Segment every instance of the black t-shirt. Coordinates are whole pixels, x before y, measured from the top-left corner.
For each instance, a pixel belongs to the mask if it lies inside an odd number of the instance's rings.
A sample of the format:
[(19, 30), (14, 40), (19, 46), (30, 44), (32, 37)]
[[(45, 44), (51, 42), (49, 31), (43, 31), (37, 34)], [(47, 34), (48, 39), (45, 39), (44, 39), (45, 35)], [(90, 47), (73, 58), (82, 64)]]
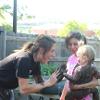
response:
[(0, 86), (6, 88), (11, 88), (9, 89), (14, 88), (16, 88), (18, 86), (18, 82), (17, 77), (24, 78), (29, 78), (29, 75), (33, 75), (34, 76), (39, 75), (41, 74), (40, 69), (40, 63), (38, 62), (34, 62), (34, 60), (32, 54), (31, 54), (28, 52), (19, 52), (21, 53), (16, 53), (12, 54), (0, 61)]

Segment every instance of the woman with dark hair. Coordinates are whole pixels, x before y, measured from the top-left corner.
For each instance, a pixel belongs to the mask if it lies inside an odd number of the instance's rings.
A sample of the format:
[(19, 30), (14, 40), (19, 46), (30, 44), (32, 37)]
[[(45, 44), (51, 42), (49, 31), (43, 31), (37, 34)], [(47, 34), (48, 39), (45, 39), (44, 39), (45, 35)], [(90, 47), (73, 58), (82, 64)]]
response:
[[(75, 84), (80, 84), (87, 83), (93, 80), (92, 79), (94, 76), (96, 79), (100, 78), (100, 72), (97, 71), (96, 67), (94, 67), (93, 63), (95, 59), (95, 52), (94, 48), (91, 47), (93, 46), (87, 45), (82, 45), (84, 46), (80, 46), (77, 51), (76, 56), (77, 54), (78, 64), (74, 67), (73, 74), (71, 75), (65, 73), (65, 77), (69, 80), (70, 80), (70, 83)], [(73, 99), (78, 100), (83, 100), (84, 97), (89, 94), (92, 93), (92, 96), (93, 100), (100, 100), (99, 97), (99, 93), (97, 88), (89, 88), (87, 89), (82, 89), (72, 90), (74, 89), (70, 90), (70, 91), (66, 97), (66, 100), (75, 100)]]
[(84, 35), (80, 32), (75, 31), (75, 33), (73, 30), (72, 33), (71, 31), (65, 39), (65, 43), (68, 50), (70, 48), (68, 47), (71, 39), (73, 39), (73, 38), (78, 40), (78, 43), (75, 44), (77, 44), (81, 42), (83, 42), (83, 44), (87, 44), (87, 41)]
[[(67, 74), (72, 75), (73, 73), (74, 68), (77, 64), (78, 62), (76, 54), (77, 51), (79, 46), (87, 43), (85, 36), (81, 33), (76, 31), (77, 32), (72, 31), (74, 32), (70, 32), (68, 36), (65, 38), (65, 42), (67, 49), (69, 49), (71, 52), (71, 56), (69, 56), (66, 64), (68, 72), (67, 73)], [(60, 100), (65, 100), (65, 97), (70, 90), (70, 81), (67, 80), (65, 84), (64, 88), (61, 95)], [(87, 98), (90, 98), (90, 96), (85, 97)], [(85, 99), (84, 97), (84, 100), (86, 100), (88, 99)], [(77, 90), (77, 85), (76, 88)], [(89, 99), (87, 100), (89, 100), (91, 99)]]
[[(54, 72), (50, 77), (48, 80), (44, 81), (41, 76), (40, 65), (40, 63), (46, 63), (55, 56), (55, 41), (51, 38), (47, 36), (43, 35), (39, 35), (34, 42), (30, 43), (27, 44), (22, 47), (22, 49), (18, 50), (15, 53), (11, 54), (5, 58), (0, 61), (0, 98), (1, 98), (0, 100), (10, 100), (10, 98), (8, 94), (7, 94), (9, 90), (17, 88), (19, 85), (19, 89), (22, 94), (27, 94), (31, 93), (38, 92), (43, 89), (47, 87), (53, 86), (57, 81), (57, 72)], [(36, 82), (37, 83), (33, 85), (29, 84), (28, 79), (31, 74)]]

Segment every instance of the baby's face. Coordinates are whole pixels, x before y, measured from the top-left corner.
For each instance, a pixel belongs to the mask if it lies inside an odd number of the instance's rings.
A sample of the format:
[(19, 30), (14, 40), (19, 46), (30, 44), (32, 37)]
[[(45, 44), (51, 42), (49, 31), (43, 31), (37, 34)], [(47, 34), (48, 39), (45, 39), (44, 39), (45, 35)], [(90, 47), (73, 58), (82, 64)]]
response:
[(84, 66), (88, 64), (88, 60), (89, 60), (87, 56), (83, 54), (81, 53), (83, 52), (77, 52), (76, 56), (77, 54), (78, 64)]

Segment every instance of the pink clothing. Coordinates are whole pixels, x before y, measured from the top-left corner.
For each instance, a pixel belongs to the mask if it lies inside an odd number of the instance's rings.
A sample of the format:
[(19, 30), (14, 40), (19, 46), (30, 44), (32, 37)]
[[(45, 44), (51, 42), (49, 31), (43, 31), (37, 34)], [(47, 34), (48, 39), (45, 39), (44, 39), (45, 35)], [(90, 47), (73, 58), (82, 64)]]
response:
[[(68, 58), (67, 63), (67, 70), (68, 70), (67, 74), (72, 75), (73, 73), (74, 68), (78, 62), (77, 57), (73, 54)], [(92, 99), (90, 95), (87, 96), (82, 99), (83, 100), (91, 100)], [(68, 82), (68, 86), (67, 86), (69, 90), (69, 80)]]
[(77, 58), (74, 54), (70, 56), (67, 61), (67, 68), (68, 72), (66, 72), (70, 75), (72, 75), (74, 68), (78, 62), (77, 59)]

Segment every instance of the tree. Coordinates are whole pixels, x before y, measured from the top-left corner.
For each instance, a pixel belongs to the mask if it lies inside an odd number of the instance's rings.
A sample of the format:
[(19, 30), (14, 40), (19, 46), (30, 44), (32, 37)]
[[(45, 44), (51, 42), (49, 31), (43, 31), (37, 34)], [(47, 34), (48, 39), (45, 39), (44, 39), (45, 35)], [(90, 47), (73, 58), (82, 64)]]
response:
[(96, 32), (96, 36), (100, 38), (100, 29), (96, 29), (95, 32)]
[(1, 26), (7, 31), (11, 31), (12, 29), (12, 27), (9, 23), (6, 16), (7, 16), (7, 14), (13, 15), (12, 14), (12, 12), (8, 10), (12, 9), (11, 8), (11, 6), (9, 5), (2, 5), (4, 6), (0, 6), (0, 26)]
[(63, 37), (67, 36), (67, 34), (71, 31), (82, 31), (82, 32), (86, 30), (87, 30), (87, 25), (83, 23), (80, 23), (74, 20), (75, 21), (70, 21), (64, 25), (64, 27), (60, 30), (58, 31), (57, 35), (61, 37)]

